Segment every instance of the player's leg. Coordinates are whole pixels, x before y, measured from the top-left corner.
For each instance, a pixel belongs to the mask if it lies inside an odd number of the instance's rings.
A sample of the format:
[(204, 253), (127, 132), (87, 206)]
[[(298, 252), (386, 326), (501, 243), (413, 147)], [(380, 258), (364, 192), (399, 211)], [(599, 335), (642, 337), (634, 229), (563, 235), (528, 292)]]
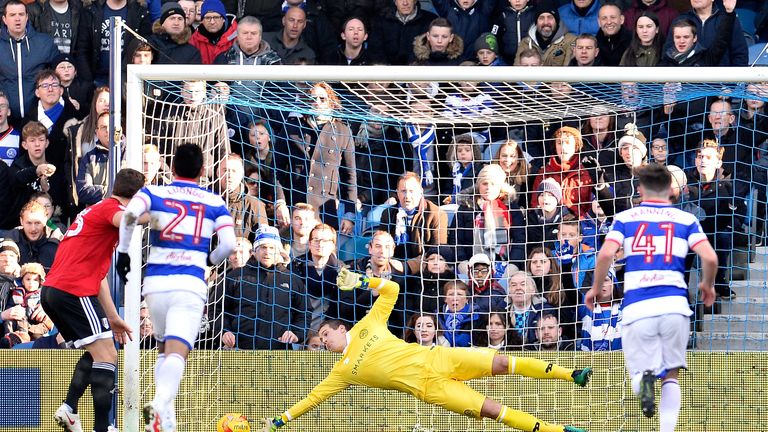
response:
[(631, 380), (631, 386), (634, 393), (640, 397), (641, 409), (646, 417), (653, 417), (656, 411), (655, 400), (655, 379), (663, 371), (661, 342), (659, 332), (659, 317), (652, 317), (639, 320), (623, 326), (622, 331), (622, 345), (624, 352), (625, 363)]
[(94, 432), (107, 432), (110, 425), (109, 415), (112, 405), (112, 398), (115, 388), (115, 377), (117, 358), (117, 352), (111, 336), (109, 339), (98, 339), (85, 346), (93, 358), (90, 378), (91, 392), (93, 397), (94, 419)]
[(659, 405), (660, 432), (673, 432), (678, 420), (681, 406), (681, 391), (678, 379), (679, 369), (686, 367), (686, 349), (689, 337), (689, 331), (690, 321), (689, 317), (681, 315), (668, 315), (661, 318), (660, 323), (660, 331), (662, 343), (662, 366), (665, 372), (662, 377), (661, 394)]
[(559, 432), (585, 432), (584, 430), (573, 426), (554, 424), (543, 421), (528, 413), (505, 406), (490, 398), (486, 398), (481, 409), (481, 416), (493, 419), (507, 426), (524, 431)]
[(552, 363), (529, 357), (519, 357), (496, 354), (493, 361), (493, 375), (517, 374), (533, 378), (544, 379), (559, 379), (574, 382), (578, 385), (584, 387), (589, 381), (592, 372), (591, 368), (573, 370)]

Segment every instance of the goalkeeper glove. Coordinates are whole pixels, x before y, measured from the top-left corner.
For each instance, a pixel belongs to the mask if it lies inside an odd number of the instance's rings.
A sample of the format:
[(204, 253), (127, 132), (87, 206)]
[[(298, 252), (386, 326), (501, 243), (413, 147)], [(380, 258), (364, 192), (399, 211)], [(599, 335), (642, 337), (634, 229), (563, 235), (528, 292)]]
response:
[(130, 270), (130, 258), (128, 254), (122, 252), (118, 252), (117, 261), (115, 265), (116, 272), (117, 272), (121, 280), (124, 284), (127, 283), (127, 275)]
[(339, 289), (346, 291), (352, 290), (356, 288), (367, 288), (369, 280), (367, 276), (361, 275), (353, 272), (346, 268), (339, 269), (339, 272), (336, 281)]
[(283, 421), (281, 416), (278, 416), (273, 419), (263, 418), (262, 420), (263, 427), (262, 432), (275, 432), (281, 427), (285, 425), (284, 421)]

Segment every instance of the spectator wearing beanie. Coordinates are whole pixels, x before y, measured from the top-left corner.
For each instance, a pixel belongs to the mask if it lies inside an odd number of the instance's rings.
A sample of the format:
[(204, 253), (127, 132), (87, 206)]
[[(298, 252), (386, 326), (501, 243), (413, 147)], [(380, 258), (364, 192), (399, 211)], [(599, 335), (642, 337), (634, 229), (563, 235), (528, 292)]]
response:
[(568, 28), (560, 22), (560, 17), (556, 2), (552, 0), (543, 0), (537, 5), (535, 23), (529, 28), (527, 36), (520, 41), (514, 63), (519, 63), (519, 58), (523, 51), (530, 49), (536, 49), (541, 55), (543, 66), (567, 66), (573, 56), (573, 47), (577, 36), (569, 32)]
[(218, 55), (230, 49), (237, 37), (237, 25), (236, 21), (227, 16), (225, 8), (223, 4), (220, 0), (205, 0), (202, 5), (200, 15), (201, 19), (201, 23), (191, 37), (190, 44), (197, 48), (200, 53), (203, 64), (212, 64)]
[[(548, 178), (554, 179), (562, 187), (562, 204), (579, 217), (584, 214), (590, 209), (593, 181), (586, 169), (581, 165), (580, 154), (583, 144), (580, 131), (574, 127), (564, 126), (557, 130), (554, 135), (555, 139), (554, 149), (555, 153), (549, 160), (546, 165), (542, 167), (534, 181), (533, 188), (537, 190), (542, 181)], [(534, 207), (538, 205), (538, 191), (532, 195), (531, 206)]]
[(80, 77), (77, 71), (75, 64), (74, 56), (70, 54), (60, 54), (51, 65), (60, 80), (63, 91), (62, 97), (70, 101), (77, 111), (76, 118), (81, 120), (88, 115), (94, 90), (91, 82), (87, 82)]
[(560, 223), (565, 215), (571, 214), (567, 208), (562, 205), (563, 191), (560, 184), (553, 178), (546, 178), (537, 186), (536, 193), (536, 199), (532, 206), (526, 211), (526, 248), (527, 246), (526, 257), (530, 254), (533, 249), (543, 247), (557, 241), (557, 234)]
[(152, 29), (153, 34), (148, 39), (149, 44), (157, 49), (159, 55), (154, 59), (154, 64), (202, 64), (200, 52), (193, 46), (189, 44), (191, 37), (191, 28), (186, 25), (186, 16), (184, 11), (177, 2), (167, 2), (162, 5), (160, 19), (154, 22)]
[(478, 64), (484, 66), (503, 66), (507, 64), (499, 56), (499, 44), (495, 35), (487, 32), (480, 35), (474, 42), (474, 52), (478, 60)]
[(606, 181), (613, 186), (615, 197), (615, 210), (617, 213), (633, 207), (632, 198), (640, 199), (637, 189), (638, 185), (638, 181), (635, 175), (636, 169), (646, 164), (647, 148), (646, 139), (644, 135), (635, 128), (633, 124), (627, 125), (625, 135), (619, 139), (617, 146), (617, 164), (611, 169), (606, 169)]

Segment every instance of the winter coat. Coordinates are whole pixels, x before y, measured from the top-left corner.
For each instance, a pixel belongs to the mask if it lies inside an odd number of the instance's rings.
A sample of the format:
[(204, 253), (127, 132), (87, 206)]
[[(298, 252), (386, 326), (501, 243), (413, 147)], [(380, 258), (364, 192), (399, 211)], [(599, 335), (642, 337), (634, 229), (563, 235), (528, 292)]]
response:
[(365, 43), (364, 43), (359, 54), (354, 59), (348, 59), (344, 52), (344, 45), (339, 45), (332, 55), (327, 60), (325, 64), (336, 65), (345, 65), (356, 66), (373, 65), (373, 61)]
[(503, 246), (506, 246), (506, 256), (495, 256), (487, 250), (488, 246), (475, 243), (475, 219), (483, 215), (483, 211), (475, 200), (467, 202), (463, 202), (459, 206), (449, 231), (449, 244), (456, 246), (455, 258), (457, 262), (468, 260), (476, 253), (487, 253), (492, 260), (511, 261), (519, 266), (525, 260), (525, 223), (523, 215), (515, 202), (509, 203), (509, 228), (507, 232), (496, 233), (498, 241), (508, 240)]
[(158, 55), (152, 63), (157, 64), (202, 64), (202, 58), (200, 52), (193, 46), (189, 42), (191, 38), (191, 29), (186, 26), (182, 33), (176, 36), (171, 36), (166, 32), (157, 20), (152, 27), (153, 34), (148, 37), (148, 42), (157, 49)]
[(281, 64), (280, 56), (272, 49), (269, 44), (262, 40), (256, 52), (252, 54), (248, 55), (242, 52), (236, 40), (229, 50), (218, 55), (214, 60), (214, 64), (245, 65), (262, 65)]
[(526, 37), (520, 41), (515, 59), (515, 64), (519, 63), (521, 52), (526, 49), (534, 49), (538, 50), (542, 57), (542, 66), (566, 66), (573, 57), (573, 49), (577, 36), (569, 32), (567, 27), (561, 23), (552, 38), (550, 45), (545, 50), (540, 47), (536, 36), (537, 30), (535, 25), (530, 26)]
[(287, 47), (282, 40), (282, 28), (280, 31), (267, 33), (263, 34), (263, 41), (267, 43), (277, 54), (280, 58), (283, 64), (292, 64), (300, 60), (305, 60), (309, 65), (317, 63), (317, 53), (309, 46), (304, 37), (300, 37), (295, 46), (291, 47)]
[[(98, 78), (103, 79), (108, 77), (109, 72), (108, 68), (104, 69), (101, 64), (101, 24), (103, 20), (103, 10), (106, 5), (106, 0), (84, 0), (79, 23), (77, 38), (73, 45), (78, 75), (87, 82), (91, 82)], [(152, 33), (152, 26), (144, 0), (129, 0), (126, 5), (127, 11), (127, 16), (125, 24), (140, 35), (147, 37)], [(129, 32), (125, 32), (124, 46), (127, 46), (134, 37)]]
[[(224, 32), (213, 42), (201, 32), (202, 25), (192, 34), (189, 43), (200, 51), (202, 64), (213, 64), (218, 55), (227, 51), (231, 48), (237, 37), (237, 22), (231, 19), (231, 24), (227, 23)], [(232, 17), (225, 17), (229, 21)]]
[[(14, 160), (9, 171), (9, 181), (10, 179), (12, 201), (2, 203), (11, 208), (9, 216), (12, 221), (14, 226), (18, 225), (19, 215), (22, 208), (30, 199), (33, 193), (42, 191), (41, 184), (36, 172), (37, 166), (32, 163), (26, 151), (20, 153)], [(68, 185), (65, 180), (65, 171), (56, 166), (56, 172), (48, 180), (50, 188), (49, 193), (53, 200), (54, 204), (60, 206), (64, 209), (67, 202), (66, 198)]]
[(226, 283), (223, 318), (225, 331), (230, 331), (236, 335), (236, 347), (240, 349), (286, 349), (291, 346), (278, 341), (285, 331), (292, 331), (300, 341), (304, 340), (307, 327), (306, 300), (306, 293), (304, 285), (299, 277), (292, 275), (283, 265), (277, 265), (267, 268), (261, 265), (253, 256), (246, 264), (239, 276), (233, 279), (227, 278)]
[(526, 256), (536, 247), (551, 247), (553, 242), (557, 241), (557, 233), (559, 229), (559, 225), (565, 215), (570, 214), (567, 207), (560, 205), (552, 218), (546, 218), (541, 209), (536, 206), (528, 209), (525, 214), (525, 235), (526, 233), (525, 243), (527, 247)]
[(0, 229), (9, 229), (17, 225), (18, 215), (13, 213), (13, 209), (7, 204), (12, 202), (14, 195), (11, 189), (12, 181), (10, 176), (11, 172), (10, 167), (4, 163), (0, 163), (0, 203), (4, 203), (7, 205), (0, 206)]
[(599, 58), (601, 61), (601, 65), (608, 66), (618, 66), (625, 52), (629, 46), (632, 40), (633, 34), (623, 27), (619, 27), (619, 31), (616, 35), (610, 36), (606, 36), (602, 30), (599, 30), (596, 36), (599, 50)]
[(104, 198), (109, 187), (108, 183), (109, 171), (108, 167), (109, 161), (109, 149), (96, 140), (94, 148), (86, 153), (78, 162), (78, 174), (76, 178), (76, 187), (79, 205), (88, 206), (95, 204)]
[(661, 35), (666, 36), (669, 32), (670, 27), (675, 18), (680, 14), (678, 10), (673, 7), (668, 5), (668, 0), (657, 0), (652, 6), (646, 6), (642, 0), (635, 0), (633, 5), (623, 13), (625, 17), (624, 27), (631, 32), (635, 32), (635, 25), (637, 20), (643, 12), (648, 11), (655, 13), (659, 20), (659, 30)]
[(462, 54), (464, 50), (464, 42), (462, 38), (455, 34), (453, 40), (449, 44), (445, 52), (432, 52), (427, 40), (427, 34), (425, 33), (413, 39), (413, 45), (412, 54), (409, 63), (415, 62), (421, 65), (436, 66), (458, 66), (462, 60)]
[(705, 216), (700, 222), (702, 230), (709, 238), (712, 243), (716, 233), (732, 233), (742, 225), (746, 214), (746, 208), (742, 200), (734, 199), (733, 192), (733, 184), (729, 178), (721, 178), (711, 182), (702, 182), (697, 171), (693, 170), (687, 173), (689, 194), (687, 201), (696, 205), (702, 210)]
[(249, 195), (242, 183), (237, 191), (221, 193), (227, 203), (227, 207), (234, 220), (234, 227), (236, 235), (240, 237), (245, 237), (252, 241), (254, 240), (255, 231), (262, 225), (268, 225), (268, 219), (265, 204), (256, 197)]
[(474, 4), (467, 9), (463, 9), (458, 5), (456, 0), (433, 0), (433, 4), (439, 16), (446, 18), (453, 26), (453, 32), (456, 36), (460, 36), (465, 42), (464, 48), (462, 56), (462, 60), (467, 60), (475, 57), (474, 42), (482, 33), (490, 32), (492, 28), (493, 13), (496, 7), (497, 0), (476, 0)]
[(338, 260), (335, 254), (331, 256), (319, 274), (309, 252), (293, 260), (291, 264), (290, 271), (302, 280), (305, 286), (307, 295), (308, 324), (311, 329), (317, 331), (324, 320), (329, 319), (340, 319), (339, 310), (339, 290), (336, 284), (336, 278), (341, 267), (345, 266), (344, 262)]
[(434, 13), (420, 9), (418, 2), (416, 16), (404, 24), (396, 15), (396, 9), (389, 10), (387, 14), (374, 20), (369, 34), (368, 43), (369, 52), (376, 62), (394, 65), (407, 65), (412, 54), (414, 39), (426, 32), (431, 21), (438, 17)]
[(661, 54), (655, 46), (651, 45), (649, 46), (642, 46), (634, 53), (634, 59), (630, 58), (633, 54), (628, 49), (623, 53), (619, 66), (653, 67), (657, 66), (660, 61)]
[[(591, 198), (593, 186), (592, 180), (586, 170), (582, 169), (578, 152), (568, 161), (564, 163), (560, 161), (558, 156), (552, 156), (547, 164), (541, 168), (533, 184), (532, 190), (537, 191), (540, 184), (546, 178), (552, 178), (559, 183), (562, 189), (562, 204), (578, 217), (587, 212), (591, 207)], [(531, 192), (531, 205), (534, 207), (538, 205), (538, 192)]]
[[(407, 228), (408, 243), (396, 245), (394, 257), (403, 260), (408, 260), (409, 266), (414, 273), (422, 263), (423, 254), (429, 247), (448, 243), (448, 221), (446, 213), (437, 205), (427, 199), (423, 199)], [(386, 230), (397, 241), (397, 217), (400, 206), (393, 206), (386, 209), (382, 215), (380, 229)]]
[(586, 34), (596, 35), (599, 29), (598, 18), (598, 13), (602, 3), (598, 0), (594, 0), (586, 14), (582, 15), (577, 9), (572, 0), (560, 7), (558, 11), (560, 16), (560, 26), (564, 25), (573, 33), (577, 35)]
[[(53, 36), (53, 29), (51, 25), (55, 12), (51, 6), (49, 0), (42, 0), (38, 2), (27, 4), (28, 15), (28, 19), (34, 29), (39, 32)], [(80, 13), (83, 5), (78, 1), (68, 0), (68, 11), (71, 15), (71, 39), (70, 52), (77, 39), (79, 27)]]
[(19, 265), (23, 265), (27, 263), (38, 263), (42, 264), (46, 271), (49, 271), (54, 259), (59, 244), (62, 236), (61, 232), (57, 229), (55, 230), (46, 225), (45, 231), (41, 238), (36, 241), (32, 241), (28, 240), (21, 227), (7, 231), (0, 236), (13, 240), (19, 248), (20, 252)]
[(737, 19), (735, 11), (729, 14), (714, 5), (712, 15), (703, 24), (700, 18), (692, 11), (683, 14), (676, 20), (688, 19), (696, 24), (698, 33), (695, 47), (687, 56), (679, 56), (674, 48), (673, 37), (669, 36), (664, 46), (665, 51), (660, 65), (668, 66), (747, 66), (749, 60), (748, 49), (741, 25)]
[(3, 26), (0, 30), (0, 78), (0, 88), (7, 96), (11, 110), (12, 124), (17, 124), (17, 120), (22, 119), (36, 103), (35, 90), (35, 77), (38, 72), (49, 67), (54, 60), (60, 53), (50, 36), (33, 30), (28, 26), (24, 37), (17, 41), (9, 34), (7, 27)]
[(499, 28), (498, 38), (500, 42), (500, 54), (506, 63), (510, 65), (514, 64), (516, 55), (520, 41), (528, 34), (528, 30), (536, 23), (536, 10), (535, 6), (529, 3), (526, 7), (519, 11), (514, 10), (507, 4), (499, 15), (496, 24)]

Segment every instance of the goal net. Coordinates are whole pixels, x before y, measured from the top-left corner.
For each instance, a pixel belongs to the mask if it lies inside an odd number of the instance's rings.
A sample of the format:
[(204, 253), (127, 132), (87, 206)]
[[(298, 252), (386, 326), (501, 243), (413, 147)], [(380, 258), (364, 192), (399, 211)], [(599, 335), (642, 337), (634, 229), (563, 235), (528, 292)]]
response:
[[(766, 350), (766, 255), (761, 242), (765, 227), (768, 115), (763, 105), (768, 96), (764, 73), (758, 69), (507, 68), (299, 67), (200, 67), (128, 66), (126, 166), (150, 170), (153, 184), (170, 182), (173, 150), (182, 142), (199, 143), (206, 157), (202, 184), (228, 197), (240, 236), (252, 241), (259, 223), (280, 227), (286, 284), (258, 280), (258, 260), (248, 249), (211, 272), (210, 298), (196, 350), (191, 354), (176, 406), (180, 431), (210, 431), (223, 413), (240, 412), (252, 419), (275, 416), (303, 397), (327, 374), (338, 355), (304, 349), (312, 330), (328, 317), (353, 323), (365, 315), (375, 297), (338, 295), (331, 273), (311, 259), (331, 250), (330, 267), (344, 266), (397, 281), (402, 289), (389, 323), (394, 335), (418, 342), (429, 335), (426, 322), (437, 323), (436, 343), (497, 347), (512, 355), (537, 357), (570, 367), (594, 367), (595, 375), (589, 389), (513, 376), (472, 381), (469, 385), (504, 404), (552, 422), (577, 425), (592, 431), (641, 431), (657, 427), (641, 415), (626, 375), (620, 346), (623, 273), (621, 255), (612, 269), (598, 313), (588, 314), (580, 304), (590, 284), (595, 255), (615, 213), (639, 203), (635, 168), (651, 162), (672, 166), (677, 205), (697, 215), (718, 252), (723, 271), (718, 278), (719, 301), (713, 309), (704, 308), (697, 296), (699, 272), (695, 258), (688, 261), (692, 323), (688, 373), (684, 373), (681, 430), (768, 429), (760, 400), (767, 376), (748, 372), (765, 358), (753, 351)], [(355, 387), (336, 396), (289, 426), (291, 430), (390, 431), (503, 430), (491, 420), (479, 422), (416, 401), (408, 395)], [(150, 339), (126, 346), (122, 414), (124, 431), (140, 430), (140, 407), (152, 397), (155, 350)], [(151, 321), (141, 310), (140, 278), (133, 277), (126, 288), (125, 316), (136, 328)], [(311, 243), (303, 203), (308, 203), (324, 222), (347, 232)], [(147, 233), (137, 232), (133, 260), (147, 253)], [(409, 188), (423, 191), (424, 200), (412, 210), (406, 203)], [(288, 329), (300, 340), (290, 345), (276, 340)]]

